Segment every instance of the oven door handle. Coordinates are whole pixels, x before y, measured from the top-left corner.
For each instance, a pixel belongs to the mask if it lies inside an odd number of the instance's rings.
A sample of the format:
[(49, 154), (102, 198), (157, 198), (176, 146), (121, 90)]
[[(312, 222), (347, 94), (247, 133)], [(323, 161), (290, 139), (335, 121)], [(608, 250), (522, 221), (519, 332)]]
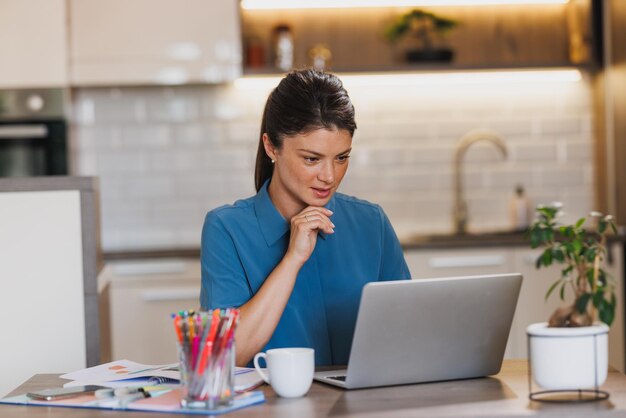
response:
[(0, 139), (32, 139), (43, 138), (47, 137), (48, 133), (48, 129), (46, 125), (42, 124), (25, 124), (19, 125), (4, 125), (0, 126)]

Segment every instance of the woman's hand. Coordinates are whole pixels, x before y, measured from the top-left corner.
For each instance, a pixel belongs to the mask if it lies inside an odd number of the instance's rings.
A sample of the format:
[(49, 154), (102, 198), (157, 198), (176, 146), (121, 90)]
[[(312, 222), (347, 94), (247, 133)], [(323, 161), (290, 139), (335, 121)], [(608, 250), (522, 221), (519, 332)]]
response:
[(327, 234), (333, 234), (335, 225), (331, 221), (329, 217), (333, 212), (323, 207), (319, 207), (309, 206), (296, 215), (291, 218), (291, 229), (289, 246), (285, 258), (292, 259), (302, 265), (309, 259), (315, 247), (318, 231), (322, 231)]

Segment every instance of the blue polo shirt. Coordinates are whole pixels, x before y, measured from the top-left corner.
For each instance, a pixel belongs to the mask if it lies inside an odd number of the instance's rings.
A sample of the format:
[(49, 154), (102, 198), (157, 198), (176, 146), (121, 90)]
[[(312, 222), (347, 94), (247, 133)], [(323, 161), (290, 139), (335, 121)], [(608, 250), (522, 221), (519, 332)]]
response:
[[(326, 207), (334, 212), (330, 218), (335, 225), (335, 234), (319, 233), (314, 252), (299, 272), (294, 288), (275, 331), (264, 350), (282, 347), (314, 347), (316, 365), (347, 364), (355, 326), (362, 288), (366, 283), (374, 281), (408, 279), (410, 275), (397, 237), (387, 217), (379, 206), (336, 192)], [(285, 254), (288, 246), (290, 225), (274, 206), (267, 191), (268, 180), (255, 196), (210, 211), (206, 216), (202, 233), (201, 254), (202, 280), (200, 302), (203, 309), (239, 307), (252, 298)]]

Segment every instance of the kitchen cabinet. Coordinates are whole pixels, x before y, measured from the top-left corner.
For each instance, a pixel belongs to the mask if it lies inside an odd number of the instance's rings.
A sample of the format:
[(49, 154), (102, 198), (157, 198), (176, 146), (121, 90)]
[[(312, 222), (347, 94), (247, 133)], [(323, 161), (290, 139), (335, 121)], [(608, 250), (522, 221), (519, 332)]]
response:
[[(405, 258), (414, 279), (433, 278), (519, 272), (524, 277), (504, 358), (527, 358), (526, 327), (531, 323), (547, 321), (551, 314), (561, 303), (558, 292), (554, 292), (547, 301), (544, 301), (545, 294), (549, 287), (560, 275), (560, 268), (556, 265), (538, 270), (535, 267), (535, 261), (540, 251), (518, 246), (486, 248), (422, 250), (414, 249), (405, 251)], [(605, 269), (614, 280), (616, 288), (617, 304), (616, 316), (609, 335), (609, 359), (612, 366), (623, 372), (625, 368), (624, 333), (624, 278), (623, 255), (624, 247), (622, 242), (613, 242), (608, 249), (611, 253), (610, 262), (605, 263)]]
[(414, 279), (427, 278), (435, 278), (484, 274), (510, 273), (513, 260), (513, 255), (509, 249), (496, 248), (494, 249), (461, 249), (439, 250), (414, 250), (405, 252), (405, 258)]
[(240, 26), (237, 0), (206, 1), (202, 0), (190, 0), (183, 2), (172, 0), (69, 0), (71, 37), (70, 36), (71, 82), (75, 86), (206, 83), (218, 83), (233, 80), (241, 74), (241, 55)]
[(65, 0), (0, 0), (0, 88), (64, 87), (68, 82), (67, 59), (67, 10)]
[(145, 364), (163, 364), (177, 362), (176, 339), (171, 314), (182, 310), (198, 308), (200, 292), (200, 265), (198, 260), (172, 259), (155, 259), (153, 260), (119, 261), (107, 263), (99, 279), (104, 285), (104, 293), (101, 298), (108, 300), (111, 346), (111, 359), (120, 359), (125, 358)]
[(547, 67), (581, 65), (586, 66), (593, 61), (594, 37), (592, 25), (592, 9), (590, 0), (573, 0), (567, 4), (541, 4), (485, 6), (418, 7), (439, 16), (456, 20), (459, 25), (446, 34), (435, 34), (432, 38), (434, 47), (449, 47), (455, 52), (451, 62), (424, 61), (407, 63), (405, 55), (409, 49), (420, 46), (418, 37), (409, 35), (395, 43), (387, 41), (384, 35), (386, 28), (402, 14), (412, 9), (405, 7), (365, 7), (322, 9), (242, 9), (242, 29), (246, 60), (245, 72), (250, 74), (272, 72), (280, 72), (274, 65), (276, 52), (274, 47), (276, 28), (287, 26), (292, 34), (294, 43), (294, 68), (312, 65), (315, 48), (324, 47), (330, 54), (328, 69), (339, 72), (361, 72), (504, 68)]

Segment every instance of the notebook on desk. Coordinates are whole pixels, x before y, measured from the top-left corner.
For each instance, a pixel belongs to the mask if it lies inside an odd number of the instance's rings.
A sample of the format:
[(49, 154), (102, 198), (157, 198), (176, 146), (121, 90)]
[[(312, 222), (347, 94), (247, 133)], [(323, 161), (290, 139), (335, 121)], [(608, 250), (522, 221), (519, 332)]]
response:
[(500, 369), (522, 281), (522, 275), (516, 274), (507, 274), (368, 283), (363, 290), (347, 370), (319, 372), (315, 374), (315, 380), (348, 389), (471, 378), (497, 374)]

